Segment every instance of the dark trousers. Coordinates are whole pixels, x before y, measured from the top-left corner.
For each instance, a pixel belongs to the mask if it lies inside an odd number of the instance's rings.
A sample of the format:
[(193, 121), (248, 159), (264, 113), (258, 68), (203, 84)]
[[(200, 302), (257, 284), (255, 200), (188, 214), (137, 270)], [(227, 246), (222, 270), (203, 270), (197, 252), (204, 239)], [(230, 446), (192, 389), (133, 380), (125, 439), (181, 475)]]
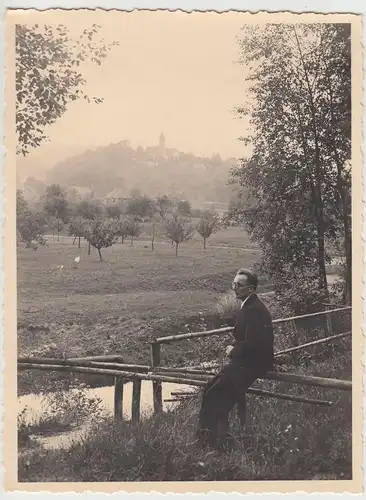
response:
[(204, 389), (198, 424), (198, 437), (209, 443), (213, 444), (218, 437), (223, 437), (228, 434), (229, 426), (228, 418), (231, 410), (237, 404), (241, 423), (243, 423), (245, 416), (245, 392), (262, 373), (258, 368), (231, 360), (222, 370), (207, 383)]

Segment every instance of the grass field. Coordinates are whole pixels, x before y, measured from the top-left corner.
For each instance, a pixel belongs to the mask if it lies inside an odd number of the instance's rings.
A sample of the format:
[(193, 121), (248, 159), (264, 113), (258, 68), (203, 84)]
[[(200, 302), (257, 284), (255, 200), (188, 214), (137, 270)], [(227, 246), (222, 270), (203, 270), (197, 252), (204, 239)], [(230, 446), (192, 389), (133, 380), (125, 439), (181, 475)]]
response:
[[(253, 246), (241, 228), (229, 228), (210, 239), (206, 250), (202, 249), (202, 242), (197, 238), (180, 246), (178, 258), (169, 243), (158, 238), (153, 252), (148, 240), (138, 239), (131, 247), (129, 241), (118, 243), (107, 249), (103, 249), (103, 263), (94, 248), (89, 256), (86, 242), (82, 240), (80, 249), (72, 243), (72, 239), (61, 235), (59, 240), (49, 237), (47, 246), (36, 250), (22, 249), (18, 251), (18, 354), (25, 355), (38, 351), (47, 355), (47, 346), (55, 346), (60, 355), (72, 356), (120, 353), (130, 362), (149, 362), (149, 341), (154, 336), (186, 331), (186, 325), (196, 321), (203, 315), (207, 317), (214, 313), (217, 301), (221, 295), (229, 290), (234, 273), (240, 267), (250, 267), (259, 257), (259, 252)], [(82, 258), (77, 265), (74, 260), (78, 255)], [(267, 290), (264, 283), (259, 290)], [(20, 389), (24, 378), (20, 375)]]
[[(230, 228), (212, 237), (206, 251), (198, 238), (181, 246), (178, 258), (169, 243), (158, 238), (153, 252), (148, 239), (148, 231), (131, 247), (129, 242), (119, 243), (103, 251), (104, 262), (100, 262), (95, 249), (89, 257), (86, 243), (79, 249), (68, 237), (48, 238), (48, 246), (35, 251), (20, 249), (18, 253), (18, 353), (46, 356), (79, 356), (108, 353), (121, 353), (127, 362), (150, 363), (149, 343), (154, 336), (209, 328), (218, 301), (229, 289), (234, 274), (238, 267), (250, 267), (261, 256), (240, 228)], [(119, 425), (109, 419), (102, 419), (83, 442), (76, 442), (70, 449), (48, 450), (37, 444), (19, 445), (19, 481), (90, 481), (98, 477), (98, 481), (243, 480), (350, 479), (352, 475), (351, 398), (349, 394), (264, 381), (260, 385), (265, 389), (332, 400), (335, 406), (327, 408), (249, 396), (249, 425), (250, 443), (237, 442), (231, 453), (204, 453), (193, 445), (199, 398), (171, 413), (160, 415), (136, 424), (126, 423)], [(314, 349), (311, 356), (292, 357), (298, 371), (328, 377), (351, 379), (350, 338), (333, 347)], [(162, 363), (219, 358), (227, 339), (210, 338), (163, 346)], [(18, 393), (60, 389), (60, 375), (34, 371), (19, 373)], [(317, 331), (318, 325), (308, 324), (302, 342), (324, 334)], [(288, 331), (276, 333), (277, 349), (283, 342), (292, 342)], [(93, 385), (105, 385), (107, 381), (94, 376)], [(262, 282), (259, 292), (269, 291), (271, 285)], [(344, 326), (341, 321), (337, 328), (344, 332)], [(82, 257), (78, 265), (73, 259), (78, 256)]]

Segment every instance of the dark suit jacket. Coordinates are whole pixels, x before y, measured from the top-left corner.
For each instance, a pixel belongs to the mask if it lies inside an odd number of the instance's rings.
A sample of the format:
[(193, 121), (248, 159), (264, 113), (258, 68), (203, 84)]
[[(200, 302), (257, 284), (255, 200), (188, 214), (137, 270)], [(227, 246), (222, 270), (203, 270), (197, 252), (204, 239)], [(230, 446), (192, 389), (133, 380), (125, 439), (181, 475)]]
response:
[(233, 349), (230, 354), (230, 358), (235, 361), (251, 366), (259, 371), (264, 373), (273, 369), (273, 351), (274, 335), (271, 314), (263, 303), (256, 294), (251, 295), (237, 315), (236, 323), (234, 327), (233, 334), (235, 340)]

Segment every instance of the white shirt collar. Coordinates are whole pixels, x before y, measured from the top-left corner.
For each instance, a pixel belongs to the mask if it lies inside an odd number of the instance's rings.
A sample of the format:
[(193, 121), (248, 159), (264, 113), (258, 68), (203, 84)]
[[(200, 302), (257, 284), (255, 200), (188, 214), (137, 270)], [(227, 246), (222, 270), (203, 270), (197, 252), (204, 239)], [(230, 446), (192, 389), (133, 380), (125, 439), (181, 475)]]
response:
[(254, 296), (254, 293), (251, 294), (247, 297), (246, 298), (242, 303), (241, 305), (241, 309), (242, 309), (244, 305), (253, 294)]

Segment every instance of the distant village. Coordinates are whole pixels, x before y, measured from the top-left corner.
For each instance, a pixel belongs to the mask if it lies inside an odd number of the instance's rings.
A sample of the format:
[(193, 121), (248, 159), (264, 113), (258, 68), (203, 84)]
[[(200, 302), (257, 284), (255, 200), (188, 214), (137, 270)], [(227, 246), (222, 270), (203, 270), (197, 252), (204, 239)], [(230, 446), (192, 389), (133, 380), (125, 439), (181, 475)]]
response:
[(39, 199), (48, 184), (59, 184), (66, 189), (71, 201), (92, 197), (104, 204), (121, 202), (139, 194), (147, 194), (151, 196), (171, 196), (183, 200), (187, 199), (194, 205), (204, 208), (212, 208), (213, 203), (218, 211), (225, 211), (230, 196), (227, 184), (230, 170), (238, 162), (234, 157), (224, 160), (217, 154), (210, 157), (198, 157), (190, 153), (179, 152), (176, 148), (167, 148), (165, 134), (161, 133), (157, 145), (153, 146), (132, 148), (129, 142), (125, 140), (115, 144), (86, 151), (81, 154), (67, 158), (59, 162), (47, 172), (45, 181), (37, 179), (30, 174), (21, 183), (18, 179), (18, 188), (22, 189), (26, 200), (31, 203)]

